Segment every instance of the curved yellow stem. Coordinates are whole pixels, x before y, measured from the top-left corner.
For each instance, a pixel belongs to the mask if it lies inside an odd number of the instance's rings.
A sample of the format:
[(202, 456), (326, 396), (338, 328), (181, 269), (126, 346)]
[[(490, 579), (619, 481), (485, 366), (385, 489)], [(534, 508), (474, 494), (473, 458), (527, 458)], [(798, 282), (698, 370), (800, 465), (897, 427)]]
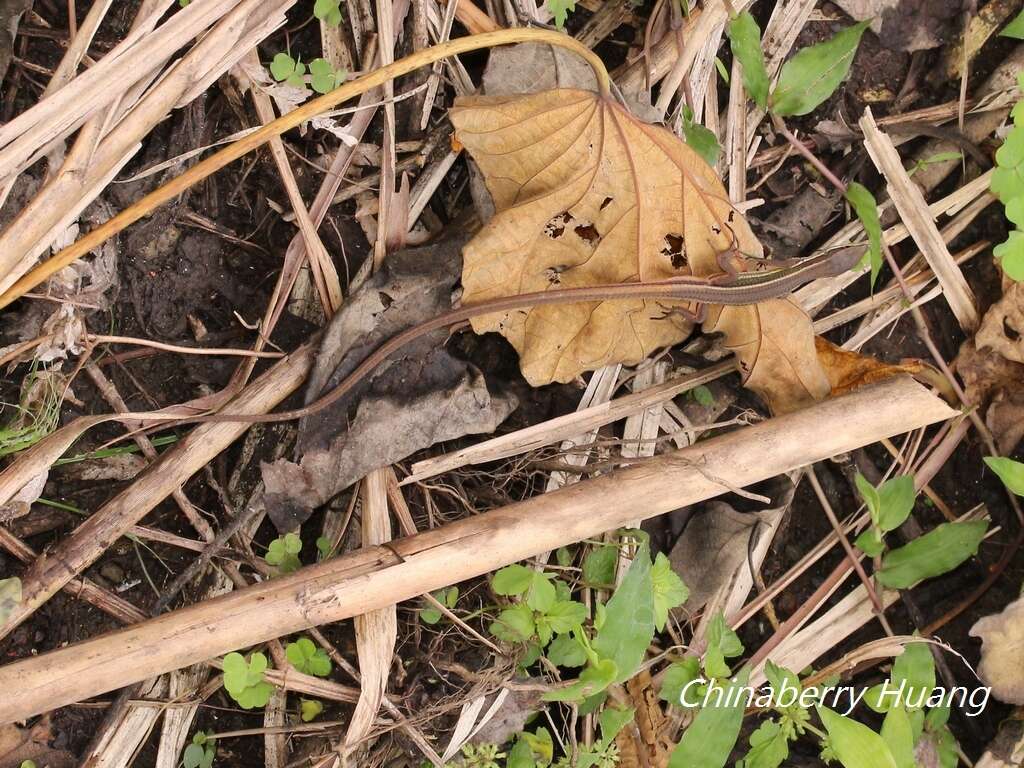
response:
[(203, 179), (271, 139), (332, 108), (345, 101), (403, 75), (447, 57), (485, 48), (520, 42), (544, 43), (561, 47), (578, 54), (594, 69), (601, 95), (608, 96), (610, 87), (609, 75), (599, 57), (572, 37), (553, 31), (528, 28), (515, 28), (458, 38), (418, 52), (367, 74), (305, 104), (219, 151), (152, 192), (35, 268), (21, 278), (0, 296), (0, 308), (5, 307), (83, 255)]

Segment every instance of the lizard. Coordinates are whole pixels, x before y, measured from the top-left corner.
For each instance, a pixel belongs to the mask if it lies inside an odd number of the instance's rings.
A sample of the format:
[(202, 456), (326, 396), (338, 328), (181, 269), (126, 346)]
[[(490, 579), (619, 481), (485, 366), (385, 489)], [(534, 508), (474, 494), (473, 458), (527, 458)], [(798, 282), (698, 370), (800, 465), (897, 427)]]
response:
[(684, 301), (697, 304), (700, 310), (695, 319), (701, 320), (705, 306), (712, 304), (734, 306), (750, 305), (785, 296), (814, 279), (838, 275), (852, 268), (862, 257), (862, 248), (848, 247), (835, 252), (827, 252), (776, 268), (762, 271), (728, 272), (708, 278), (681, 277), (658, 281), (606, 284), (598, 286), (557, 289), (495, 298), (455, 308), (411, 327), (393, 336), (371, 353), (338, 384), (314, 401), (300, 408), (266, 414), (220, 413), (175, 419), (187, 422), (216, 423), (235, 422), (268, 423), (295, 420), (320, 412), (339, 400), (368, 378), (379, 365), (410, 342), (435, 331), (455, 326), (482, 315), (519, 309), (546, 304), (633, 299)]

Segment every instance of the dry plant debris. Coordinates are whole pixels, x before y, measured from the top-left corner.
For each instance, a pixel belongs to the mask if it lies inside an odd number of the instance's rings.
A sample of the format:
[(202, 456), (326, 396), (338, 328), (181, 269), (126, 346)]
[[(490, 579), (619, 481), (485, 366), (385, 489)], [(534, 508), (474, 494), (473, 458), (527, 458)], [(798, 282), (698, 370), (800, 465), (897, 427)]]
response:
[[(1021, 0), (937, 4), (918, 0), (660, 0), (655, 2), (404, 0), (144, 0), (133, 3), (0, 0), (0, 398), (0, 768), (87, 765), (447, 768), (775, 768), (831, 761), (852, 768), (1019, 764), (1020, 735), (1005, 727), (1022, 695), (1024, 300), (1024, 17)], [(303, 387), (308, 405), (345, 386), (345, 396), (290, 423), (202, 422), (212, 413), (262, 416)], [(443, 321), (383, 359), (380, 346), (454, 308), (472, 328)], [(818, 691), (814, 701), (704, 699), (752, 685), (762, 694)], [(608, 286), (663, 287), (668, 280), (691, 291), (613, 297)], [(550, 302), (520, 297), (577, 288), (591, 293)], [(889, 685), (915, 696), (887, 699)]]

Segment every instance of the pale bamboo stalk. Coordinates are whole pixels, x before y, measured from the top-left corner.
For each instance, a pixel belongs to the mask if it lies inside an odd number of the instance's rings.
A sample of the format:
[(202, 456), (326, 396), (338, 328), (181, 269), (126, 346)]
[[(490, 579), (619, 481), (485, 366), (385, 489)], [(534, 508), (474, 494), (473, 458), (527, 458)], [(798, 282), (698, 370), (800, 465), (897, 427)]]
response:
[[(503, 435), (498, 436), (459, 450), (413, 463), (412, 474), (401, 481), (402, 486), (465, 466), (495, 461), (589, 433), (598, 428), (662, 402), (735, 370), (735, 363), (730, 359), (701, 371), (678, 378), (646, 390), (594, 405), (588, 404), (571, 413)], [(572, 442), (585, 444), (585, 438)]]
[(922, 193), (904, 169), (901, 159), (890, 139), (878, 129), (869, 108), (858, 123), (864, 134), (864, 144), (874, 164), (886, 179), (888, 191), (908, 230), (928, 261), (940, 284), (950, 307), (963, 329), (969, 333), (977, 328), (979, 320), (975, 297), (963, 274), (954, 261), (937, 227)]
[[(344, 738), (338, 746), (340, 752), (347, 754), (354, 751), (371, 730), (384, 698), (397, 636), (397, 609), (394, 604), (356, 616), (354, 620), (361, 692)], [(389, 466), (371, 471), (366, 477), (361, 487), (363, 498), (361, 530), (363, 548), (370, 548), (390, 542), (392, 538), (388, 499), (388, 479), (392, 471)]]
[(308, 627), (337, 621), (387, 606), (606, 531), (632, 519), (651, 517), (870, 443), (957, 416), (957, 412), (908, 377), (896, 377), (804, 409), (618, 471), (424, 533), (312, 565), (297, 572), (100, 637), (0, 667), (0, 689), (22, 692), (0, 700), (0, 723), (11, 722), (209, 658)]
[[(0, 628), (0, 637), (4, 636), (28, 617), (53, 594), (90, 564), (158, 504), (248, 429), (246, 422), (202, 424), (164, 453), (130, 486), (108, 502), (50, 551), (40, 556), (24, 575), (22, 600)], [(256, 413), (268, 411), (283, 400), (303, 382), (310, 369), (313, 353), (312, 345), (305, 345), (258, 378), (224, 409), (229, 412)]]

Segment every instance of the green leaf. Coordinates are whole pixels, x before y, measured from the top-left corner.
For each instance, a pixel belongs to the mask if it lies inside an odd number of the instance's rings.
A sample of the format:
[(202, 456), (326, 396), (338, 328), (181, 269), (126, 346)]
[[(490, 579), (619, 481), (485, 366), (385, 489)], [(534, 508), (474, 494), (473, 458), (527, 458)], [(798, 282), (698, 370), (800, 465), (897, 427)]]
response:
[(999, 34), (1001, 36), (1019, 39), (1024, 39), (1024, 12), (1020, 12)]
[(670, 757), (669, 768), (723, 768), (738, 738), (743, 716), (746, 697), (739, 695), (749, 676), (749, 668), (744, 668), (736, 678), (728, 683), (722, 696), (711, 695), (707, 706), (701, 708)]
[(788, 740), (780, 724), (772, 720), (766, 720), (750, 736), (749, 743), (751, 748), (742, 760), (736, 763), (737, 768), (778, 768), (789, 755)]
[(765, 666), (764, 673), (773, 690), (776, 694), (780, 694), (784, 689), (792, 689), (798, 692), (802, 690), (802, 684), (797, 674), (786, 668), (779, 666), (767, 659)]
[(316, 539), (315, 543), (318, 553), (318, 559), (322, 561), (327, 559), (331, 556), (333, 548), (330, 539), (324, 536), (321, 536)]
[(857, 182), (852, 182), (847, 185), (846, 198), (861, 222), (868, 237), (868, 255), (871, 271), (871, 286), (873, 289), (882, 265), (881, 234), (881, 227), (877, 203), (870, 191)]
[(693, 700), (692, 695), (684, 704), (682, 697), (687, 685), (700, 678), (700, 660), (694, 656), (689, 656), (679, 661), (675, 662), (669, 667), (664, 676), (658, 698), (678, 707), (687, 706), (696, 706), (699, 702)]
[(879, 735), (863, 724), (841, 715), (823, 706), (818, 706), (817, 711), (829, 734), (829, 744), (833, 752), (845, 768), (899, 768), (885, 740)]
[(704, 385), (699, 385), (689, 392), (690, 394), (697, 403), (704, 407), (713, 407), (715, 404), (715, 398), (710, 388)]
[(230, 696), (244, 709), (265, 706), (274, 690), (273, 686), (263, 680), (263, 674), (267, 667), (267, 659), (262, 653), (254, 652), (248, 662), (238, 653), (231, 653), (225, 656), (223, 662), (224, 676), (223, 674), (224, 686)]
[(619, 586), (606, 605), (606, 614), (604, 622), (593, 641), (593, 647), (600, 657), (614, 661), (618, 676), (615, 682), (620, 682), (630, 677), (640, 665), (654, 636), (654, 603), (651, 572), (652, 566), (648, 545), (645, 541), (639, 547), (635, 557)]
[(607, 707), (601, 713), (599, 717), (599, 721), (601, 732), (601, 740), (606, 744), (611, 744), (620, 731), (629, 723), (633, 721), (635, 713), (635, 708), (629, 708)]
[(658, 553), (651, 571), (651, 576), (653, 591), (653, 602), (656, 628), (659, 632), (663, 630), (667, 621), (669, 610), (683, 604), (689, 596), (689, 591), (682, 579), (674, 572), (668, 559), (663, 553)]
[(533, 575), (532, 582), (526, 596), (526, 604), (537, 612), (546, 612), (552, 608), (557, 598), (556, 588), (551, 580), (551, 575), (538, 571), (531, 571)]
[(858, 472), (855, 477), (855, 484), (868, 510), (870, 518), (875, 525), (879, 523), (881, 507), (881, 501), (878, 491), (863, 475)]
[[(1002, 481), (1008, 490), (1019, 496), (1024, 496), (1024, 463), (1003, 457), (985, 457), (984, 460), (986, 464)], [(2, 582), (0, 582), (0, 598), (2, 598)]]
[(318, 58), (311, 61), (309, 65), (312, 86), (315, 91), (323, 94), (328, 93), (338, 87), (346, 78), (347, 73), (342, 70), (335, 70), (329, 61), (322, 58)]
[(725, 622), (723, 613), (719, 610), (709, 623), (708, 632), (708, 644), (721, 649), (725, 658), (732, 658), (742, 655), (744, 648), (737, 634)]
[[(205, 760), (205, 755), (206, 751), (203, 746), (196, 744), (189, 744), (185, 749), (183, 753), (182, 758), (184, 768), (202, 768)], [(24, 768), (24, 763), (21, 764)]]
[(19, 577), (13, 577), (0, 580), (0, 625), (4, 624), (14, 610), (22, 601), (22, 583)]
[(496, 594), (507, 596), (513, 596), (525, 593), (532, 585), (535, 572), (534, 570), (518, 564), (514, 564), (498, 570), (493, 576), (491, 581), (492, 587)]
[(895, 698), (891, 688), (887, 688), (886, 684), (878, 684), (868, 689), (863, 700), (868, 707), (875, 712), (881, 714), (888, 712), (892, 705), (893, 699)]
[(508, 753), (506, 760), (506, 768), (537, 768), (537, 763), (527, 742), (521, 739), (518, 739)]
[(270, 542), (265, 558), (268, 564), (277, 566), (279, 572), (283, 574), (296, 571), (302, 566), (298, 554), (302, 546), (301, 540), (295, 533), (289, 533)]
[(880, 582), (887, 587), (895, 589), (907, 588), (922, 580), (943, 574), (954, 569), (976, 553), (988, 526), (988, 521), (973, 521), (960, 523), (945, 523), (897, 550), (890, 551), (883, 559), (882, 568), (877, 575)]
[(885, 532), (891, 531), (899, 527), (909, 516), (913, 508), (916, 494), (913, 475), (903, 475), (891, 479), (883, 483), (878, 489), (880, 508), (878, 526)]
[(519, 604), (501, 611), (496, 621), (489, 626), (490, 633), (499, 639), (511, 643), (524, 643), (534, 635), (536, 629), (532, 610), (526, 604)]
[(716, 645), (712, 645), (707, 648), (703, 657), (703, 664), (704, 670), (708, 677), (724, 679), (730, 676), (731, 670), (720, 647)]
[(854, 545), (870, 557), (875, 557), (883, 553), (885, 549), (885, 543), (877, 537), (875, 529), (870, 528), (863, 531), (854, 541)]
[(899, 689), (905, 685), (903, 696), (903, 703), (926, 702), (936, 685), (936, 676), (933, 656), (927, 644), (923, 642), (914, 642), (906, 645), (902, 654), (895, 659), (891, 674), (891, 687)]
[(581, 603), (569, 600), (556, 602), (544, 615), (553, 630), (558, 633), (566, 633), (580, 626), (587, 616), (586, 606)]
[(573, 551), (566, 547), (559, 547), (556, 551), (556, 562), (563, 568), (568, 567), (572, 564), (574, 557)]
[(275, 56), (270, 65), (270, 71), (275, 80), (280, 81), (284, 81), (294, 74), (296, 67), (296, 62), (291, 56), (284, 52), (278, 52)]
[(744, 87), (746, 91), (761, 109), (767, 109), (769, 82), (761, 42), (761, 31), (754, 17), (749, 12), (743, 11), (729, 23), (727, 31), (733, 56), (740, 62)]
[(555, 25), (558, 29), (563, 29), (569, 12), (575, 12), (575, 0), (547, 0), (547, 7), (554, 17)]
[(584, 581), (591, 585), (609, 585), (614, 583), (616, 565), (618, 558), (618, 548), (611, 545), (601, 545), (589, 552), (584, 559), (582, 572)]
[(286, 646), (286, 656), (289, 662), (300, 672), (326, 678), (331, 672), (331, 662), (325, 651), (314, 644), (312, 640), (306, 637), (300, 637), (297, 641), (290, 643)]
[(547, 648), (545, 654), (549, 661), (558, 667), (571, 668), (578, 668), (584, 666), (587, 661), (586, 651), (578, 640), (570, 634), (562, 634), (555, 637)]
[(619, 679), (619, 672), (615, 662), (609, 659), (600, 659), (595, 665), (585, 668), (575, 682), (565, 688), (550, 691), (541, 697), (546, 701), (580, 701), (603, 691)]
[(312, 700), (300, 698), (300, 717), (303, 722), (310, 722), (322, 713), (323, 709), (323, 704), (318, 700)]
[(1015, 198), (1020, 196), (1024, 188), (1024, 131), (1015, 128), (1006, 137), (1004, 142), (996, 152), (995, 157), (997, 165), (993, 172), (990, 189), (1000, 200), (1005, 205)]
[(829, 40), (803, 49), (783, 65), (777, 85), (771, 97), (771, 110), (778, 116), (798, 116), (810, 113), (831, 96), (847, 75), (862, 35), (870, 22), (864, 21), (842, 30)]
[(893, 707), (886, 715), (881, 730), (881, 735), (888, 746), (898, 768), (915, 768), (916, 764), (914, 758), (914, 740), (907, 711), (902, 707)]
[(682, 129), (684, 141), (689, 146), (709, 165), (715, 167), (721, 150), (716, 134), (705, 126), (693, 121), (692, 112), (687, 106), (683, 111)]
[(1020, 282), (1024, 281), (1024, 233), (1019, 230), (1015, 230), (1009, 233), (1008, 239), (994, 248), (992, 253), (1000, 262), (1000, 266), (1008, 277), (1015, 281)]
[(314, 7), (314, 13), (315, 17), (323, 21), (330, 27), (335, 27), (339, 25), (342, 19), (342, 14), (340, 8), (340, 0), (316, 0)]

